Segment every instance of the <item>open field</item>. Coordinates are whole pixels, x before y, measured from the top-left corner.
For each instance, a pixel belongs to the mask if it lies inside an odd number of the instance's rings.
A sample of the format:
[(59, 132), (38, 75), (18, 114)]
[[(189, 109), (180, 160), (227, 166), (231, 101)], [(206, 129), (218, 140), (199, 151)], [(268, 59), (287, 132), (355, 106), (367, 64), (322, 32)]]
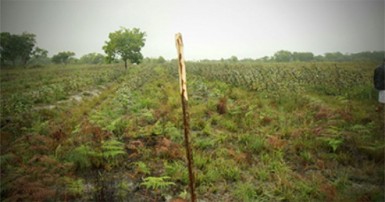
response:
[[(291, 63), (187, 62), (187, 73), (189, 102), (197, 196), (200, 201), (384, 201), (384, 115), (377, 111), (377, 94), (372, 85), (373, 62), (342, 63), (314, 62)], [(177, 67), (173, 62), (160, 63), (150, 63), (132, 66), (126, 70), (120, 65), (72, 66), (56, 66), (32, 69), (2, 69), (0, 78), (1, 84), (1, 200), (6, 201), (164, 201), (175, 197), (188, 198), (188, 175), (183, 144), (182, 115), (179, 92)]]

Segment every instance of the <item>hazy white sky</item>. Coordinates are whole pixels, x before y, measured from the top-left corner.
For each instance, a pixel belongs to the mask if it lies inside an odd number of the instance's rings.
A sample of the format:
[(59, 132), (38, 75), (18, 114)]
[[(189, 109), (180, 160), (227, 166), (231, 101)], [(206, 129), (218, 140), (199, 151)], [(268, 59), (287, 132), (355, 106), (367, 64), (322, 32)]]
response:
[(25, 31), (36, 34), (37, 46), (48, 50), (51, 56), (61, 51), (72, 51), (76, 53), (76, 58), (91, 52), (103, 53), (102, 47), (107, 39), (109, 33), (118, 30), (121, 26), (131, 28), (136, 27), (147, 33), (146, 44), (142, 52), (145, 57), (155, 57), (162, 56), (168, 59), (176, 58), (176, 53), (174, 35), (178, 32), (182, 33), (184, 41), (186, 60), (230, 58), (233, 54), (239, 58), (258, 58), (272, 55), (278, 50), (301, 51), (308, 51), (318, 54), (339, 51), (343, 53), (351, 53), (365, 51), (384, 50), (384, 0), (221, 0), (196, 0), (192, 1), (176, 0), (29, 0), (1, 0), (1, 32), (8, 32), (20, 34)]

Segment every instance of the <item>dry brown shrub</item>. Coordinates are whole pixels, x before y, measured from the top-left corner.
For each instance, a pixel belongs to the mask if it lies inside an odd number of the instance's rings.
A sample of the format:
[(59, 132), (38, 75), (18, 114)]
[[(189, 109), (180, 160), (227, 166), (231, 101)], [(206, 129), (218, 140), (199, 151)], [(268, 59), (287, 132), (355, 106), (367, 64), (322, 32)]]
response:
[(261, 123), (264, 127), (265, 126), (269, 124), (273, 121), (273, 119), (269, 117), (263, 117), (261, 121)]
[(321, 107), (320, 108), (316, 114), (314, 116), (315, 119), (318, 120), (325, 120), (335, 117), (335, 113), (331, 110), (327, 108)]
[(320, 186), (320, 190), (324, 195), (325, 193), (325, 196), (328, 202), (329, 201), (335, 201), (336, 199), (337, 191), (335, 186), (330, 184), (331, 183), (322, 183)]
[(283, 147), (284, 147), (284, 146), (286, 143), (286, 141), (279, 138), (280, 137), (274, 136), (269, 136), (268, 139), (268, 144), (274, 149), (279, 149)]
[(232, 149), (228, 149), (228, 155), (236, 161), (237, 163), (242, 164), (246, 163), (248, 164), (252, 164), (252, 155), (249, 153), (241, 152), (237, 152)]
[(157, 143), (155, 147), (156, 154), (159, 156), (163, 156), (172, 159), (178, 159), (183, 157), (183, 154), (182, 154), (180, 145), (175, 143), (168, 139), (163, 137)]
[(51, 135), (56, 141), (60, 141), (66, 138), (67, 136), (65, 132), (61, 129), (57, 129), (56, 131), (51, 134)]
[(223, 97), (221, 98), (220, 98), (218, 103), (217, 104), (217, 111), (219, 114), (223, 114), (227, 113), (228, 109), (227, 108), (227, 97)]

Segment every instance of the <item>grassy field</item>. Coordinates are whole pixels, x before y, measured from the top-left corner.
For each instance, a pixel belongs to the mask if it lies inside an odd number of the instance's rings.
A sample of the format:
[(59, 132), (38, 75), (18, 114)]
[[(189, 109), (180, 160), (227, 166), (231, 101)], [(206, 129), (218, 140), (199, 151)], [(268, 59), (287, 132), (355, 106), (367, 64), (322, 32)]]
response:
[[(197, 195), (200, 201), (384, 201), (384, 114), (376, 111), (377, 95), (372, 85), (372, 74), (376, 63), (370, 62), (350, 63), (242, 63), (188, 62), (187, 73), (190, 115)], [(149, 63), (130, 67), (126, 72), (120, 65), (80, 66), (56, 66), (32, 69), (1, 69), (1, 201), (165, 201), (175, 197), (188, 198), (188, 175), (183, 144), (182, 113), (179, 92), (177, 66), (173, 63)]]

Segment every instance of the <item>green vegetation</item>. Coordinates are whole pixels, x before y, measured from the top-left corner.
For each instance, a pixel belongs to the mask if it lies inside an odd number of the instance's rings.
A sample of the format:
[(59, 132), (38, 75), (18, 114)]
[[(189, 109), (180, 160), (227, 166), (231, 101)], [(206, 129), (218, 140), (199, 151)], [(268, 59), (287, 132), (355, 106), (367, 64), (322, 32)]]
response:
[(140, 184), (144, 186), (148, 189), (158, 189), (162, 190), (172, 185), (175, 185), (175, 183), (167, 181), (165, 181), (170, 179), (171, 178), (167, 176), (163, 176), (161, 177), (148, 177), (144, 178), (143, 182)]
[(56, 64), (62, 64), (66, 65), (71, 59), (74, 55), (75, 57), (75, 53), (70, 51), (63, 51), (65, 52), (60, 52), (52, 57), (52, 61)]
[(316, 56), (313, 53), (309, 52), (292, 52), (285, 50), (280, 50), (275, 53), (273, 57), (269, 58), (265, 57), (261, 59), (265, 61), (271, 60), (270, 61), (282, 62), (299, 61), (305, 62), (314, 61), (332, 61), (336, 62), (347, 61), (351, 61), (374, 60), (381, 61), (384, 56), (384, 51), (375, 51), (371, 52), (369, 51), (357, 53), (348, 54), (344, 54), (340, 52), (331, 52)]
[[(372, 72), (377, 63), (368, 61), (331, 63), (333, 62), (241, 62), (233, 58), (233, 62), (190, 62), (186, 63), (189, 95), (190, 120), (196, 180), (197, 198), (207, 201), (379, 201), (383, 199), (384, 175), (384, 117), (376, 111), (377, 95), (372, 86)], [(1, 180), (0, 189), (2, 201), (123, 201), (129, 197), (141, 201), (162, 201), (180, 196), (188, 199), (188, 174), (183, 144), (182, 113), (180, 102), (177, 65), (160, 59), (148, 60), (124, 70), (116, 64), (110, 65), (72, 65), (25, 69), (12, 68), (1, 70)]]
[(99, 53), (90, 53), (85, 55), (84, 55), (79, 59), (79, 63), (84, 64), (103, 64), (105, 59), (105, 56)]
[[(48, 51), (36, 46), (35, 34), (25, 32), (19, 35), (6, 32), (1, 33), (0, 47), (1, 63), (1, 67), (16, 67), (20, 66), (33, 68), (46, 66), (52, 63), (57, 64), (96, 64), (115, 63), (124, 62), (126, 70), (127, 69), (128, 61), (133, 64), (138, 64), (143, 61), (147, 63), (163, 64), (167, 61), (161, 56), (158, 58), (143, 58), (141, 51), (145, 44), (146, 38), (146, 33), (137, 28), (130, 29), (122, 27), (121, 29), (109, 34), (109, 40), (105, 42), (103, 49), (106, 55), (98, 53), (89, 53), (84, 55), (79, 58), (75, 58), (75, 53), (71, 51), (62, 51), (51, 57), (53, 58), (48, 57)], [(286, 50), (279, 50), (272, 56), (266, 56), (256, 59), (249, 58), (239, 59), (235, 56), (226, 59), (216, 60), (200, 60), (204, 63), (210, 62), (211, 64), (220, 62), (220, 64), (227, 63), (236, 64), (237, 62), (248, 63), (256, 63), (266, 62), (270, 63), (305, 62), (347, 62), (354, 61), (358, 63), (374, 61), (382, 61), (385, 51), (367, 51), (355, 53), (328, 52), (323, 55), (315, 55), (310, 52), (293, 52)]]
[[(1, 65), (12, 64), (14, 66), (18, 64), (25, 66), (30, 59), (32, 54), (40, 52), (41, 48), (35, 47), (36, 40), (35, 39), (35, 35), (30, 33), (25, 32), (20, 35), (12, 34), (6, 32), (2, 32), (0, 36), (0, 45)], [(38, 51), (33, 51), (36, 49)]]
[(115, 32), (109, 34), (109, 41), (107, 41), (103, 49), (107, 55), (108, 62), (111, 62), (115, 60), (117, 56), (121, 57), (125, 64), (125, 68), (127, 69), (127, 59), (132, 63), (139, 64), (143, 58), (141, 53), (141, 49), (145, 44), (145, 40), (146, 32), (141, 32), (139, 28), (134, 28), (131, 30), (126, 28), (122, 28)]

